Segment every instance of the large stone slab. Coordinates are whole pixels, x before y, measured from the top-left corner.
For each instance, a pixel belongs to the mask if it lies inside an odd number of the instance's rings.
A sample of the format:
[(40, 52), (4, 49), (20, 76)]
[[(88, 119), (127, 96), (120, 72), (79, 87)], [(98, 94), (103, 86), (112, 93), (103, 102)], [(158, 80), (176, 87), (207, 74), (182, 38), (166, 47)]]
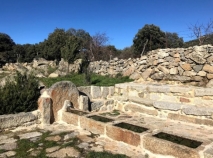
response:
[(168, 102), (164, 101), (155, 101), (153, 104), (154, 107), (159, 109), (170, 110), (175, 111), (180, 110), (183, 104), (177, 103)]
[(200, 157), (198, 151), (194, 150), (184, 146), (180, 145), (164, 140), (153, 137), (149, 135), (147, 135), (143, 137), (143, 146), (145, 149), (150, 151), (156, 154), (160, 154), (166, 156), (168, 155), (173, 156), (176, 158), (198, 158)]
[(186, 106), (183, 106), (182, 110), (185, 114), (189, 115), (202, 116), (211, 116), (213, 113), (213, 108), (207, 107), (202, 107), (190, 106), (184, 105)]
[(196, 97), (203, 96), (213, 96), (213, 89), (211, 88), (199, 88), (195, 89), (195, 95)]
[(38, 119), (38, 115), (34, 115), (36, 114), (32, 112), (28, 112), (26, 113), (13, 114), (7, 115), (1, 115), (0, 118), (0, 129), (2, 129), (14, 127), (20, 126), (24, 124), (25, 123), (34, 121)]
[(158, 111), (154, 109), (152, 109), (146, 108), (141, 105), (139, 105), (130, 103), (126, 105), (125, 104), (125, 108), (124, 106), (125, 111), (137, 112), (141, 113), (145, 113), (145, 114), (157, 116), (158, 115)]
[(112, 125), (108, 125), (107, 127), (106, 125), (106, 135), (110, 138), (114, 140), (121, 141), (134, 146), (139, 146), (140, 144), (140, 135), (134, 132), (119, 128), (120, 127), (116, 127)]
[(204, 151), (204, 158), (213, 158), (213, 147), (212, 147), (208, 148), (208, 149)]
[(98, 86), (91, 86), (91, 93), (92, 99), (96, 99), (101, 98), (101, 88)]
[(58, 119), (57, 112), (61, 109), (63, 105), (65, 100), (69, 100), (74, 108), (79, 108), (78, 97), (79, 99), (79, 92), (77, 88), (72, 82), (66, 81), (61, 81), (63, 82), (58, 82), (53, 85), (49, 88), (48, 93), (50, 96), (53, 102), (52, 106), (53, 108), (53, 117), (54, 115), (53, 121), (58, 121)]

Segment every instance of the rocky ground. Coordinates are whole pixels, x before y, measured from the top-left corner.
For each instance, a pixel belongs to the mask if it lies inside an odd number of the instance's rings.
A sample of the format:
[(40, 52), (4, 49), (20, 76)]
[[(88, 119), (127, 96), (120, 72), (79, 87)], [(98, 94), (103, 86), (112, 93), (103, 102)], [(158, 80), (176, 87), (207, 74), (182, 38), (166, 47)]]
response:
[(0, 157), (4, 158), (8, 157), (17, 158), (42, 157), (40, 158), (51, 157), (61, 158), (76, 157), (86, 157), (90, 158), (95, 157), (112, 157), (123, 158), (128, 157), (124, 154), (126, 154), (131, 157), (143, 157), (142, 155), (138, 155), (134, 152), (128, 146), (123, 143), (116, 143), (110, 140), (99, 135), (96, 135), (84, 130), (78, 128), (74, 126), (61, 122), (56, 122), (53, 124), (42, 128), (33, 126), (31, 127), (25, 127), (13, 129), (8, 130), (0, 132)]

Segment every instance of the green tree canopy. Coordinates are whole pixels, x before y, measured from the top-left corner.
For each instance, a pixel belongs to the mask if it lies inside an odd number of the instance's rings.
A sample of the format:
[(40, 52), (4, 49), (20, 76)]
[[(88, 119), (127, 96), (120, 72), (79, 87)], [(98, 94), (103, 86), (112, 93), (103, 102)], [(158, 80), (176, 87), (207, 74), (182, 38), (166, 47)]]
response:
[(8, 51), (12, 50), (12, 48), (15, 44), (9, 35), (8, 35), (4, 33), (0, 33), (0, 52)]
[(162, 31), (161, 31), (159, 27), (152, 24), (150, 25), (146, 24), (143, 28), (139, 30), (137, 34), (135, 36), (133, 40), (133, 44), (134, 50), (136, 54), (141, 54), (146, 43), (146, 46), (144, 52), (145, 52), (156, 49), (161, 48), (165, 48), (165, 33)]
[(183, 47), (184, 42), (182, 37), (180, 38), (177, 33), (166, 32), (166, 47), (169, 48), (179, 48)]

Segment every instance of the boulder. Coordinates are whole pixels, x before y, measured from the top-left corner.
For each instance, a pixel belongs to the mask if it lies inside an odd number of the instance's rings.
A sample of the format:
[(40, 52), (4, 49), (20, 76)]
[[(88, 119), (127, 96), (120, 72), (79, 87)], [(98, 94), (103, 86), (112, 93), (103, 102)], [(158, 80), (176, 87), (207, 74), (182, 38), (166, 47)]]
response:
[(79, 105), (78, 100), (79, 96), (79, 92), (77, 88), (72, 82), (66, 81), (61, 81), (63, 82), (58, 82), (53, 85), (48, 89), (48, 93), (51, 99), (52, 99), (53, 117), (53, 121), (58, 121), (58, 117), (57, 112), (61, 109), (63, 105), (65, 100), (69, 100), (74, 108), (79, 109)]
[(203, 71), (210, 72), (208, 73), (213, 73), (213, 66), (206, 64), (205, 64), (203, 68)]
[(180, 66), (181, 66), (183, 70), (188, 71), (190, 71), (192, 69), (190, 64), (189, 64), (183, 63), (185, 64), (180, 64)]

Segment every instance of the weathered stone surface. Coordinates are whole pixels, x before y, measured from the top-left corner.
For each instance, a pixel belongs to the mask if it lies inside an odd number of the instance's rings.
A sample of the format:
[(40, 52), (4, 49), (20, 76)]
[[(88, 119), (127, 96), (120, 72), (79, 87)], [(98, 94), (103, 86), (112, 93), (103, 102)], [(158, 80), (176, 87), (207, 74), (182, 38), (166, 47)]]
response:
[(192, 70), (191, 65), (189, 64), (183, 63), (185, 64), (180, 64), (180, 66), (181, 66), (183, 70), (188, 71)]
[(174, 75), (178, 74), (178, 70), (177, 67), (173, 67), (175, 68), (171, 68), (169, 73), (173, 75)]
[(202, 76), (206, 76), (207, 73), (204, 71), (199, 71), (197, 75)]
[(102, 98), (107, 98), (107, 97), (109, 94), (109, 87), (101, 87), (101, 94)]
[(134, 72), (134, 73), (130, 75), (130, 79), (132, 79), (136, 80), (140, 78), (141, 78), (141, 74), (137, 72)]
[(197, 53), (198, 52), (194, 52), (190, 54), (189, 57), (189, 58), (199, 64), (203, 64), (207, 61), (203, 58), (203, 56)]
[(0, 157), (5, 158), (10, 157), (16, 155), (16, 152), (14, 151), (7, 151), (9, 152), (5, 152), (1, 154), (0, 153)]
[(73, 107), (77, 108), (78, 110), (79, 106), (78, 101), (79, 93), (78, 89), (76, 87), (72, 82), (66, 81), (61, 81), (63, 82), (58, 82), (53, 85), (49, 88), (48, 93), (50, 96), (52, 100), (53, 104), (53, 117), (54, 115), (53, 122), (58, 120), (57, 112), (61, 109), (63, 105), (65, 100), (69, 100), (72, 103)]
[(155, 92), (158, 93), (156, 92), (161, 93), (165, 93), (169, 92), (169, 86), (165, 85), (148, 85), (146, 89), (147, 89), (148, 92)]
[(50, 136), (46, 138), (45, 139), (45, 140), (58, 142), (59, 141), (61, 140), (61, 137), (58, 135), (54, 136)]
[(43, 124), (48, 124), (52, 123), (53, 116), (52, 115), (52, 101), (50, 97), (51, 96), (45, 96), (45, 92), (46, 93), (45, 91), (41, 97), (40, 97), (38, 101), (39, 107), (39, 109), (41, 113), (41, 119)]
[(191, 77), (196, 75), (196, 72), (190, 71), (184, 71), (183, 74), (185, 76)]
[(156, 154), (160, 154), (166, 156), (166, 155), (170, 155), (179, 158), (198, 158), (200, 157), (198, 152), (194, 150), (187, 147), (183, 146), (167, 141), (153, 137), (149, 136), (150, 135), (145, 135), (143, 139), (143, 147), (148, 150)]
[(199, 88), (195, 89), (195, 96), (213, 96), (213, 89), (211, 88)]
[(142, 74), (143, 79), (145, 80), (152, 74), (153, 70), (154, 69), (148, 68), (150, 69), (146, 69)]
[(153, 74), (150, 78), (154, 79), (155, 80), (162, 80), (164, 78), (165, 74), (161, 72)]
[(162, 52), (164, 51), (159, 51), (158, 54), (159, 59), (160, 58), (164, 58), (170, 55), (168, 54), (170, 53)]
[(91, 92), (91, 86), (81, 86), (76, 88), (79, 90), (80, 95), (85, 95), (89, 97), (91, 99), (92, 99)]
[(213, 79), (211, 79), (206, 85), (207, 88), (212, 88), (213, 86)]
[(92, 99), (96, 99), (101, 98), (101, 88), (98, 86), (91, 86), (91, 93)]
[(80, 127), (87, 130), (92, 132), (96, 134), (104, 134), (105, 130), (105, 128), (106, 124), (98, 121), (96, 121), (86, 117), (80, 117)]
[(185, 114), (189, 115), (202, 116), (211, 116), (213, 113), (213, 108), (207, 107), (206, 108), (204, 107), (188, 106), (183, 106), (182, 110)]
[(80, 154), (79, 151), (78, 151), (72, 147), (65, 147), (67, 148), (63, 148), (59, 150), (49, 154), (47, 154), (48, 157), (61, 158), (65, 158), (69, 156), (70, 157), (79, 157)]
[(205, 64), (203, 68), (203, 71), (205, 71), (209, 73), (213, 73), (213, 66), (206, 64)]
[(209, 79), (213, 79), (213, 74), (207, 74), (207, 78)]
[(62, 119), (61, 117), (62, 121), (63, 121), (69, 124), (74, 124), (72, 125), (78, 126), (79, 124), (79, 116), (71, 113), (69, 112), (62, 112)]
[(180, 75), (182, 75), (184, 71), (179, 65), (178, 67), (178, 71)]
[(168, 115), (169, 120), (170, 119), (176, 120), (180, 121), (192, 123), (197, 124), (201, 124), (199, 125), (203, 124), (206, 125), (213, 126), (213, 120), (211, 119), (202, 119), (195, 117), (193, 117), (185, 115), (170, 113)]
[(102, 100), (98, 100), (100, 101), (92, 101), (91, 106), (91, 111), (97, 110), (103, 106), (104, 105), (104, 101)]
[(180, 97), (180, 102), (182, 102), (189, 103), (190, 101), (190, 99), (182, 97)]
[(201, 71), (203, 67), (203, 65), (194, 65), (193, 68), (194, 71), (197, 72)]
[(27, 133), (18, 135), (20, 139), (27, 139), (37, 137), (42, 135), (42, 133), (38, 132), (31, 132)]
[(132, 104), (128, 103), (130, 104), (125, 105), (124, 109), (126, 110), (124, 111), (128, 111), (131, 110), (129, 111), (134, 112), (145, 113), (145, 114), (157, 116), (158, 115), (158, 111), (153, 109), (149, 109), (136, 104)]
[(144, 105), (149, 107), (153, 106), (153, 100), (147, 99), (136, 97), (129, 97), (129, 101), (130, 101)]
[(2, 129), (14, 127), (23, 125), (25, 123), (34, 121), (38, 119), (38, 115), (35, 115), (35, 112), (29, 112), (25, 113), (14, 114), (6, 115), (0, 115), (0, 129)]
[(61, 146), (56, 146), (54, 147), (48, 148), (46, 149), (46, 153), (50, 153), (55, 151), (59, 149), (60, 147)]
[(187, 82), (191, 81), (191, 77), (186, 76), (174, 75), (167, 75), (166, 74), (165, 79), (173, 80), (174, 81)]
[(155, 101), (153, 104), (154, 107), (160, 109), (169, 110), (176, 111), (181, 109), (182, 104), (178, 103), (175, 103), (163, 101)]
[(158, 69), (164, 73), (165, 74), (169, 74), (170, 71), (166, 68), (164, 66), (160, 66), (159, 64)]
[(130, 66), (132, 67), (128, 67), (128, 68), (123, 70), (122, 74), (124, 75), (122, 76), (130, 76), (135, 70), (135, 66)]
[(80, 95), (78, 100), (79, 104), (79, 109), (81, 110), (88, 111), (89, 109), (89, 100), (88, 96), (86, 96)]
[(111, 138), (118, 141), (121, 141), (134, 146), (139, 146), (140, 144), (140, 135), (131, 131), (126, 130), (113, 126), (107, 126), (106, 129), (106, 135)]
[(213, 158), (213, 147), (212, 147), (208, 148), (208, 149), (204, 151), (204, 158)]
[(17, 143), (15, 142), (13, 143), (7, 143), (3, 145), (0, 145), (0, 150), (3, 149), (4, 150), (8, 150), (6, 151), (11, 150), (13, 150), (17, 148)]
[(59, 76), (60, 75), (56, 73), (52, 73), (47, 77), (51, 78), (55, 78)]

